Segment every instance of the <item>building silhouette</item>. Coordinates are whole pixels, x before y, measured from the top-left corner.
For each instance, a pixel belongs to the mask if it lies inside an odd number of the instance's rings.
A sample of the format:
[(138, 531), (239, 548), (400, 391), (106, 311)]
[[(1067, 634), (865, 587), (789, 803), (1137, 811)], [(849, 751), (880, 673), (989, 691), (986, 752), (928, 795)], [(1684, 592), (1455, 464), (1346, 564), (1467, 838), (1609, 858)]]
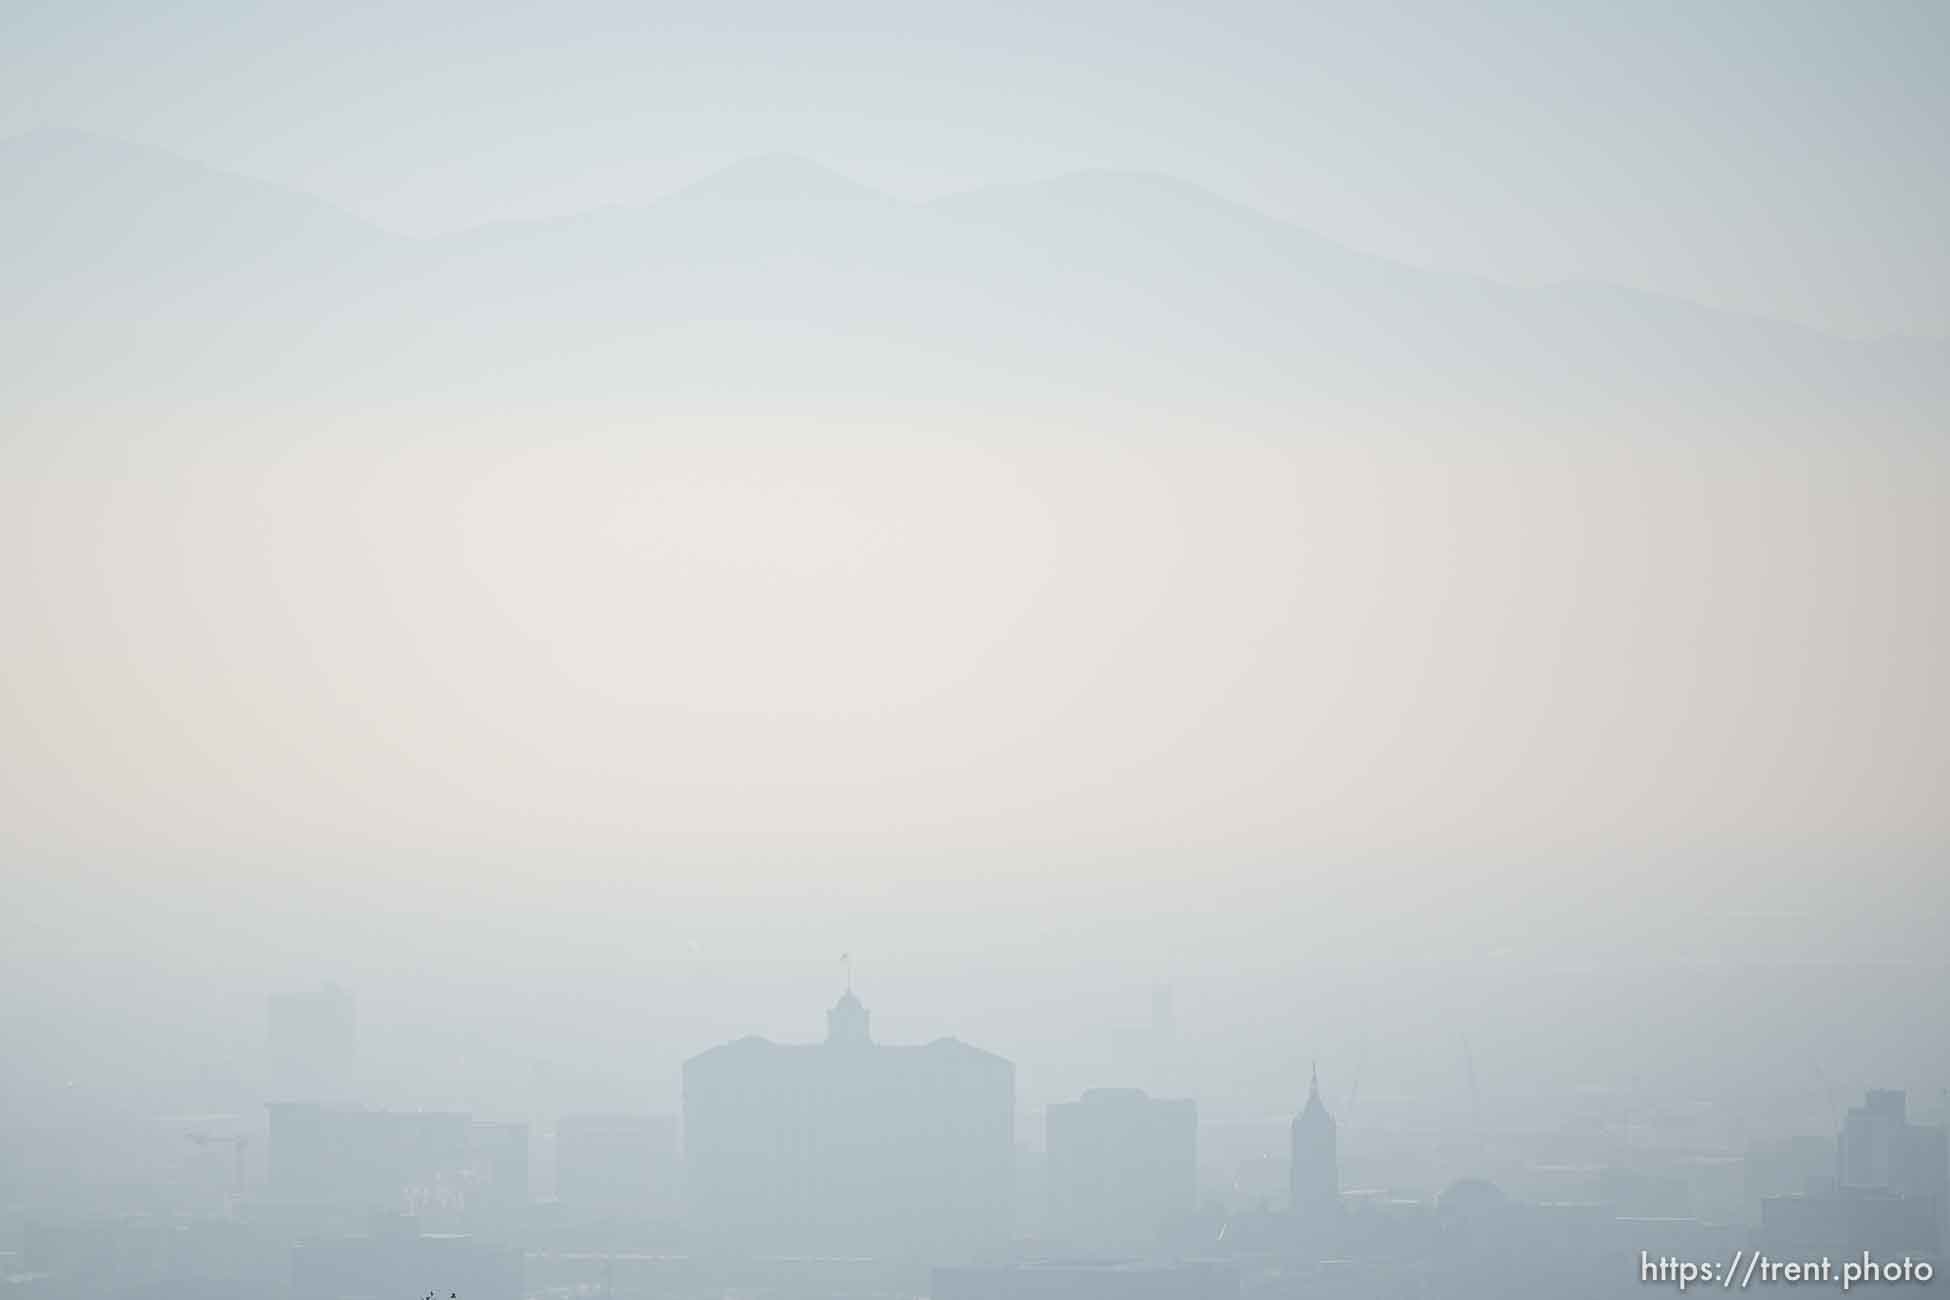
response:
[(1885, 1254), (1936, 1254), (1943, 1246), (1946, 1202), (1950, 1200), (1950, 1152), (1942, 1126), (1913, 1124), (1908, 1117), (1906, 1093), (1899, 1090), (1873, 1090), (1845, 1116), (1834, 1144), (1834, 1180), (1808, 1178), (1806, 1194), (1765, 1196), (1761, 1202), (1761, 1244), (1774, 1251), (1847, 1253), (1862, 1249)]
[(1197, 1110), (1192, 1100), (1156, 1100), (1137, 1089), (1096, 1089), (1084, 1093), (1080, 1101), (1049, 1106), (1047, 1113), (1047, 1174), (1051, 1232), (1073, 1247), (1090, 1250), (1137, 1251), (1151, 1245), (1170, 1221), (1193, 1213), (1196, 1198)]
[(1169, 1263), (1146, 1263), (1127, 1261), (1028, 1261), (986, 1266), (933, 1269), (930, 1293), (934, 1300), (1234, 1300), (1241, 1295), (1240, 1275), (1232, 1264), (1215, 1261), (1181, 1261)]
[(819, 1044), (778, 1044), (753, 1036), (713, 1048), (685, 1062), (683, 1076), (687, 1198), (693, 1222), (716, 1246), (747, 1251), (903, 1255), (946, 1262), (1005, 1239), (1012, 1228), (1014, 1068), (1011, 1062), (948, 1037), (918, 1046), (884, 1046), (871, 1040), (869, 1013), (849, 988), (828, 1014), (828, 1037)]
[(870, 1027), (870, 1013), (849, 986), (827, 1015), (827, 1040), (829, 1044), (851, 1046), (866, 1046), (871, 1044)]
[(1930, 1199), (1941, 1206), (1950, 1188), (1950, 1159), (1946, 1155), (1945, 1131), (1941, 1126), (1919, 1125), (1908, 1120), (1906, 1092), (1899, 1090), (1870, 1090), (1862, 1105), (1849, 1108), (1836, 1144), (1838, 1184), (1844, 1194), (1867, 1191)]
[(358, 1235), (312, 1237), (300, 1242), (292, 1249), (290, 1294), (294, 1300), (337, 1300), (349, 1296), (456, 1294), (474, 1300), (519, 1300), (524, 1293), (524, 1253), (518, 1248), (483, 1243), (463, 1234), (425, 1234), (414, 1215), (374, 1214), (367, 1232)]
[(1317, 1069), (1312, 1072), (1307, 1100), (1292, 1124), (1291, 1132), (1289, 1180), (1289, 1203), (1293, 1214), (1304, 1222), (1329, 1221), (1339, 1211), (1340, 1199), (1336, 1124), (1321, 1101)]

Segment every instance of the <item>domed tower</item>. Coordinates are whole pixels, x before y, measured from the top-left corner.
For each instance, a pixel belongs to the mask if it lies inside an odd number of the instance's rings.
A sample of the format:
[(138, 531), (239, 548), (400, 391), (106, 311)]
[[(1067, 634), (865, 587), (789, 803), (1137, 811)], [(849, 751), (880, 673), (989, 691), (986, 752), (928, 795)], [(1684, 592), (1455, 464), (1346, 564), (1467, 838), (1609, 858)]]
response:
[(1339, 1187), (1336, 1124), (1321, 1101), (1316, 1068), (1311, 1078), (1309, 1095), (1302, 1110), (1293, 1122), (1291, 1130), (1290, 1204), (1295, 1216), (1318, 1221), (1332, 1215), (1339, 1210)]
[(869, 1028), (870, 1014), (849, 986), (838, 1001), (827, 1013), (828, 1026), (827, 1043), (831, 1045), (866, 1045), (871, 1043)]

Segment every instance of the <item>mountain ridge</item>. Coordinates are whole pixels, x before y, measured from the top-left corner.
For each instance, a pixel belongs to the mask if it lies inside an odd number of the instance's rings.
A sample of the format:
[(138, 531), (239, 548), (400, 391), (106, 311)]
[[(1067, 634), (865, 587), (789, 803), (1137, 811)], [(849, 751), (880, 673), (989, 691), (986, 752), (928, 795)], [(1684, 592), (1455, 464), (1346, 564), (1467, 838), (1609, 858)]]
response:
[(1478, 274), (1418, 266), (1346, 245), (1299, 223), (1233, 200), (1170, 174), (1123, 168), (1085, 168), (1036, 179), (981, 185), (913, 204), (898, 200), (802, 155), (774, 151), (739, 159), (649, 203), (608, 205), (554, 217), (490, 222), (436, 235), (410, 237), (307, 191), (128, 140), (64, 126), (46, 126), (0, 140), (0, 191), (16, 195), (9, 207), (20, 208), (25, 188), (7, 173), (13, 168), (81, 163), (138, 165), (157, 181), (173, 170), (176, 179), (204, 186), (228, 186), (286, 209), (398, 247), (437, 250), (489, 234), (529, 233), (647, 217), (673, 204), (705, 200), (751, 203), (854, 200), (968, 218), (1018, 200), (1052, 199), (1069, 206), (1105, 204), (1113, 188), (1129, 195), (1163, 197), (1186, 208), (1290, 239), (1303, 239), (1346, 259), (1432, 284), (1485, 287), (1517, 294), (1604, 297), (1621, 301), (1674, 306), (1731, 322), (1783, 330), (1837, 344), (1894, 346), (1908, 350), (1950, 347), (1950, 340), (1896, 332), (1859, 337), (1769, 315), (1732, 309), (1686, 297), (1591, 277), (1571, 277), (1540, 283), (1512, 282)]
[[(49, 135), (1, 145), (0, 286), (18, 306), (0, 339), (65, 392), (110, 391), (124, 378), (150, 392), (205, 392), (213, 385), (289, 383), (318, 401), (345, 390), (349, 376), (384, 376), (389, 392), (473, 387), (493, 377), (546, 370), (553, 385), (589, 392), (639, 392), (649, 374), (702, 393), (872, 392), (898, 380), (917, 398), (1128, 401), (1209, 416), (1240, 402), (1257, 410), (1468, 406), (1527, 425), (1776, 430), (1811, 425), (1940, 431), (1950, 402), (1950, 346), (1933, 340), (1859, 340), (1599, 282), (1527, 287), (1378, 258), (1172, 177), (1098, 169), (912, 204), (866, 193), (814, 163), (775, 156), (713, 174), (724, 182), (645, 205), (410, 240), (278, 187), (104, 141)], [(26, 173), (60, 184), (12, 184)]]

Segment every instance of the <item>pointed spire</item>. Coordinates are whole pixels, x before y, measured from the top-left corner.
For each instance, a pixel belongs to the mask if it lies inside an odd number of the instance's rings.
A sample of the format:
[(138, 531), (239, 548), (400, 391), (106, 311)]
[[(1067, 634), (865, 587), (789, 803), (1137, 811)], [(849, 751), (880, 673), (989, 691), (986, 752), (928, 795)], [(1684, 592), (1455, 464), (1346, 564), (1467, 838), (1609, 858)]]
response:
[(1337, 1126), (1321, 1100), (1317, 1064), (1310, 1061), (1309, 1093), (1306, 1101), (1291, 1125), (1291, 1160), (1289, 1172), (1290, 1203), (1293, 1213), (1305, 1222), (1323, 1222), (1338, 1209), (1339, 1183), (1337, 1148)]
[(1321, 1096), (1318, 1076), (1317, 1061), (1310, 1066), (1310, 1078), (1308, 1095), (1295, 1122), (1299, 1124), (1325, 1124), (1331, 1126), (1333, 1121), (1325, 1106)]

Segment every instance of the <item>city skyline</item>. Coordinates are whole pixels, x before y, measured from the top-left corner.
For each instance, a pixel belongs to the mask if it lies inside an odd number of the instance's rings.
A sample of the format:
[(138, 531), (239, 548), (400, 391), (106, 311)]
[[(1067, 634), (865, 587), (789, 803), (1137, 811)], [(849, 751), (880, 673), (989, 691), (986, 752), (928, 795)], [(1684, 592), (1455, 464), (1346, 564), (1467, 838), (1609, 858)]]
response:
[(0, 15), (0, 1300), (576, 1300), (1584, 1300), (1686, 1288), (1928, 1286), (1950, 1226), (1950, 799), (1950, 424), (1950, 8), (1926, 0), (1604, 4), (906, 6), (422, 0), (319, 11), (236, 0), (24, 0)]

